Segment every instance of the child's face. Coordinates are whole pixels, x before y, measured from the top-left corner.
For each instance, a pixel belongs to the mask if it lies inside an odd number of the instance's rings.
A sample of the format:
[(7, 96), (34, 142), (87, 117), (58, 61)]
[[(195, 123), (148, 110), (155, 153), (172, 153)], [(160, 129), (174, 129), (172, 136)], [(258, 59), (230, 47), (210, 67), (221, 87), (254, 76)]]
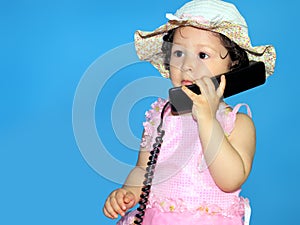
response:
[(171, 50), (170, 67), (170, 76), (174, 86), (188, 85), (193, 83), (196, 80), (204, 76), (210, 77), (227, 72), (229, 69), (231, 64), (231, 60), (227, 50), (222, 44), (218, 36), (213, 32), (192, 27), (184, 27), (176, 29), (173, 40), (173, 45)]

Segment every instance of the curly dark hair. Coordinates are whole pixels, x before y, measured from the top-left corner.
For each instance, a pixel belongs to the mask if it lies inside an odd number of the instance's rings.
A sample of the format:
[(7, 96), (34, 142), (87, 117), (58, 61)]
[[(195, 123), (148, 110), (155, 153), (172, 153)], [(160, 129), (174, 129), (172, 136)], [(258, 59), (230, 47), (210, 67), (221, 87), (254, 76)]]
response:
[[(219, 37), (223, 46), (228, 50), (228, 52), (225, 57), (220, 56), (221, 58), (225, 58), (228, 53), (230, 57), (232, 62), (234, 62), (230, 68), (228, 69), (232, 70), (241, 68), (249, 65), (249, 60), (246, 51), (234, 42), (224, 35), (219, 33), (216, 33)], [(163, 35), (163, 40), (162, 51), (164, 55), (164, 65), (166, 70), (170, 70), (170, 66), (171, 50), (174, 36), (176, 28), (171, 30), (164, 36)]]

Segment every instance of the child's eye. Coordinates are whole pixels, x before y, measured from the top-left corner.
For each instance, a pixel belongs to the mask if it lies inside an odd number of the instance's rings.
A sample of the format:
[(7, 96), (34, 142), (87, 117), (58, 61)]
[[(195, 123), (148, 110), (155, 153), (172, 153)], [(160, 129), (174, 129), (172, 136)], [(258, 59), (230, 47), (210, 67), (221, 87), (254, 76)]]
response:
[(209, 57), (206, 53), (202, 52), (200, 52), (199, 55), (198, 55), (200, 59), (205, 59)]
[(182, 57), (183, 56), (183, 52), (179, 50), (175, 50), (177, 51), (174, 51), (173, 55), (174, 53), (174, 56), (178, 57)]

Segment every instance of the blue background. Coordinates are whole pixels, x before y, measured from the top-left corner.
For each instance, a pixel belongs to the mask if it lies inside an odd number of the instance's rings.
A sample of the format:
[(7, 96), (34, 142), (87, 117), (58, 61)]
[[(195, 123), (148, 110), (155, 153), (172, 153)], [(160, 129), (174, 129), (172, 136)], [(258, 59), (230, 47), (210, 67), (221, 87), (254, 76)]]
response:
[[(116, 223), (102, 216), (102, 207), (107, 195), (119, 185), (101, 176), (89, 166), (82, 156), (76, 144), (72, 126), (72, 106), (76, 88), (85, 71), (97, 58), (113, 48), (133, 41), (133, 34), (136, 29), (151, 30), (166, 22), (165, 13), (174, 11), (183, 4), (184, 0), (168, 1), (111, 1), (54, 0), (50, 1), (0, 1), (0, 190), (0, 224), (86, 224), (91, 225)], [(297, 28), (299, 24), (298, 10), (293, 1), (250, 0), (252, 1), (230, 1), (235, 3), (247, 20), (253, 45), (272, 44), (276, 47), (278, 56), (275, 74), (270, 78), (265, 86), (229, 99), (229, 103), (234, 104), (245, 100), (251, 107), (257, 129), (257, 151), (251, 175), (243, 188), (243, 195), (250, 198), (253, 209), (252, 224), (258, 225), (269, 224), (275, 225), (290, 224), (298, 224), (299, 196), (299, 118), (299, 49)], [(114, 75), (101, 95), (101, 103), (97, 104), (97, 122), (99, 129), (107, 129), (107, 135), (102, 137), (115, 157), (134, 165), (137, 152), (129, 150), (117, 141), (108, 141), (114, 135), (110, 124), (101, 119), (101, 107), (109, 111), (118, 88), (135, 79), (149, 75), (159, 76), (155, 70), (145, 64), (139, 68), (126, 71), (120, 76)], [(134, 133), (139, 137), (144, 113), (152, 99), (148, 98), (138, 103), (132, 110), (129, 122)], [(115, 154), (116, 149), (123, 149), (122, 154)], [(109, 118), (109, 112), (102, 116)]]

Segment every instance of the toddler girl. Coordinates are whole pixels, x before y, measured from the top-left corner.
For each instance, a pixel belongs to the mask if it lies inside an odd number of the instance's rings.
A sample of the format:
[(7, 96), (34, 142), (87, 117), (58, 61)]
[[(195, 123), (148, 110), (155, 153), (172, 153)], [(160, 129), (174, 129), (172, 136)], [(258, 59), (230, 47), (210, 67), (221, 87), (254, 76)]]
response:
[[(181, 225), (185, 224), (214, 225), (240, 225), (249, 223), (250, 209), (248, 200), (240, 196), (241, 187), (246, 180), (250, 173), (255, 152), (256, 134), (250, 111), (247, 105), (248, 114), (238, 113), (239, 108), (245, 104), (239, 104), (232, 108), (225, 103), (222, 97), (227, 81), (223, 75), (219, 86), (216, 90), (211, 77), (250, 65), (249, 61), (264, 61), (267, 76), (273, 74), (276, 56), (273, 46), (266, 46), (252, 47), (248, 35), (247, 24), (234, 5), (220, 0), (195, 0), (187, 3), (174, 14), (167, 14), (168, 23), (151, 32), (136, 31), (135, 40), (137, 53), (140, 58), (151, 62), (160, 72), (162, 76), (170, 78), (175, 87), (182, 86), (183, 91), (189, 96), (193, 103), (192, 113), (176, 116), (171, 113), (168, 106), (164, 112), (163, 123), (164, 136), (156, 166), (150, 194), (143, 218), (143, 225)], [(107, 199), (103, 210), (105, 215), (110, 218), (117, 218), (119, 213), (122, 217), (118, 225), (135, 224), (137, 210), (126, 212), (139, 202), (148, 160), (152, 146), (156, 142), (155, 137), (159, 134), (156, 130), (160, 122), (161, 112), (167, 101), (158, 99), (146, 114), (146, 118), (139, 156), (136, 166), (129, 175), (123, 187), (112, 192)], [(196, 83), (202, 92), (199, 96), (184, 86)]]

